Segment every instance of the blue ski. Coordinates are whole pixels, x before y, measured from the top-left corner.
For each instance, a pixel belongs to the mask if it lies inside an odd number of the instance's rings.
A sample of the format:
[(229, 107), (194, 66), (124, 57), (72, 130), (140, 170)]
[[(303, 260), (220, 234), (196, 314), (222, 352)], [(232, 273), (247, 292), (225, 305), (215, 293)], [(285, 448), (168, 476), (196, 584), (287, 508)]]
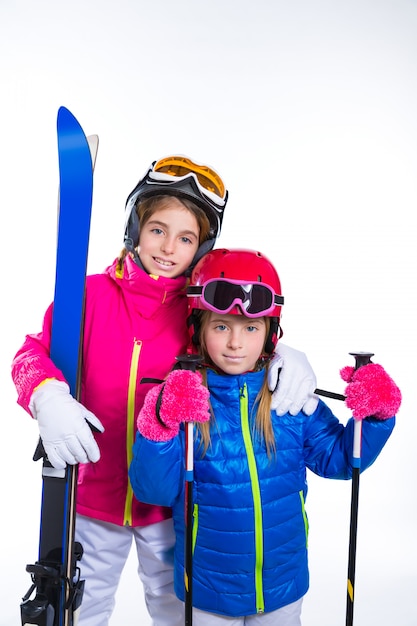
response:
[[(98, 136), (93, 136), (87, 139), (81, 126), (69, 110), (62, 106), (58, 111), (57, 126), (60, 183), (59, 190), (58, 225), (55, 286), (50, 355), (55, 364), (63, 373), (75, 398), (79, 399), (85, 282), (87, 265), (93, 186), (93, 170), (98, 144)], [(78, 471), (78, 466), (68, 466), (64, 471), (52, 468), (40, 443), (33, 459), (43, 458), (42, 479), (43, 483), (42, 494), (39, 551), (39, 560), (26, 568), (32, 578), (32, 585), (21, 603), (22, 626), (72, 626), (76, 624), (76, 615), (81, 604), (84, 585), (78, 565), (82, 555), (82, 546), (74, 541), (76, 492)]]

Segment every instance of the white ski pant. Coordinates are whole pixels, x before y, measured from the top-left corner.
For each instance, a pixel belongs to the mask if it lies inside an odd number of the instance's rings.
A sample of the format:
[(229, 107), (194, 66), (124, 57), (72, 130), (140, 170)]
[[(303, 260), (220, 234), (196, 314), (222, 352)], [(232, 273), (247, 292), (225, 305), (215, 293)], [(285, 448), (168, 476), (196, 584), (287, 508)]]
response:
[(206, 612), (193, 608), (193, 626), (301, 626), (301, 617), (302, 599), (297, 601), (279, 609), (271, 612), (249, 616), (241, 617), (228, 617)]
[[(176, 598), (173, 588), (173, 548), (175, 541), (172, 519), (143, 527), (123, 527), (82, 516), (77, 514), (75, 537), (83, 546), (84, 553), (80, 562), (81, 578), (85, 580), (85, 588), (77, 626), (107, 626), (115, 605), (115, 596), (122, 572), (134, 540), (138, 557), (138, 573), (143, 585), (145, 602), (154, 626), (184, 626), (184, 605)], [(140, 614), (133, 616), (129, 626), (140, 625)]]

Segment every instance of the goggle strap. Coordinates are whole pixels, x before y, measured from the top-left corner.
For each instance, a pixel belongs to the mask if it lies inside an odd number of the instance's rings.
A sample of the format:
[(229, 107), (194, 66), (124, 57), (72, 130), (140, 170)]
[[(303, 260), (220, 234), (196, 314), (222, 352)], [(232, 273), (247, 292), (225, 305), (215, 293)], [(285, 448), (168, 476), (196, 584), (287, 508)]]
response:
[(194, 172), (190, 172), (186, 176), (180, 177), (176, 177), (165, 173), (150, 171), (147, 177), (147, 184), (151, 185), (171, 187), (175, 189), (177, 187), (181, 189), (181, 186), (188, 183), (192, 186), (192, 182), (198, 190), (198, 193), (215, 205), (216, 210), (223, 210), (227, 199), (227, 191), (224, 197), (221, 196), (203, 186)]

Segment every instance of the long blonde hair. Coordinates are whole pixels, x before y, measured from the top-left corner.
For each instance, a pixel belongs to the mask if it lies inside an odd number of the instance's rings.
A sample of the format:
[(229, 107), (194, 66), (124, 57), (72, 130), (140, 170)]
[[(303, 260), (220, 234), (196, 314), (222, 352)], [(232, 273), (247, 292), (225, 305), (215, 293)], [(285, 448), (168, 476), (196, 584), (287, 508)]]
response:
[[(195, 216), (199, 227), (199, 246), (209, 237), (210, 231), (210, 223), (208, 217), (202, 209), (189, 199), (168, 194), (163, 194), (147, 198), (137, 204), (135, 209), (139, 219), (139, 230), (143, 228), (155, 212), (166, 207), (174, 198), (190, 212)], [(117, 266), (117, 270), (121, 271), (124, 260), (129, 253), (125, 246), (119, 254)]]
[[(268, 378), (269, 360), (265, 360), (266, 353), (263, 351), (259, 358), (256, 368), (259, 369), (263, 368), (265, 373), (262, 386), (255, 400), (254, 407), (256, 414), (254, 425), (255, 434), (264, 440), (268, 456), (269, 458), (274, 454), (276, 449), (271, 417), (271, 393), (268, 386)], [(210, 311), (198, 311), (197, 315), (198, 319), (198, 323), (199, 351), (208, 365), (213, 365), (207, 350), (205, 342), (205, 332), (210, 316)], [(197, 425), (201, 434), (202, 446), (202, 455), (204, 455), (211, 443), (210, 432), (210, 424), (215, 423), (215, 415), (210, 405), (211, 415), (211, 421)], [(264, 317), (266, 329), (265, 342), (268, 336), (270, 327), (270, 321), (268, 317)], [(207, 381), (206, 368), (201, 370), (203, 382), (207, 387)]]

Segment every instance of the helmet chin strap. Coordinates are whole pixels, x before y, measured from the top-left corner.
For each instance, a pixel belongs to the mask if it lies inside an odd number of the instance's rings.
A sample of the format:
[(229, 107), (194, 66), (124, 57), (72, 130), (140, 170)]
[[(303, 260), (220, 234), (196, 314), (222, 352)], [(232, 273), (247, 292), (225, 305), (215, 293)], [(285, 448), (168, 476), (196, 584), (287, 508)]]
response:
[(142, 263), (138, 254), (137, 248), (135, 248), (133, 242), (131, 238), (126, 238), (124, 244), (126, 249), (132, 256), (133, 260), (138, 267), (145, 271), (146, 271)]

